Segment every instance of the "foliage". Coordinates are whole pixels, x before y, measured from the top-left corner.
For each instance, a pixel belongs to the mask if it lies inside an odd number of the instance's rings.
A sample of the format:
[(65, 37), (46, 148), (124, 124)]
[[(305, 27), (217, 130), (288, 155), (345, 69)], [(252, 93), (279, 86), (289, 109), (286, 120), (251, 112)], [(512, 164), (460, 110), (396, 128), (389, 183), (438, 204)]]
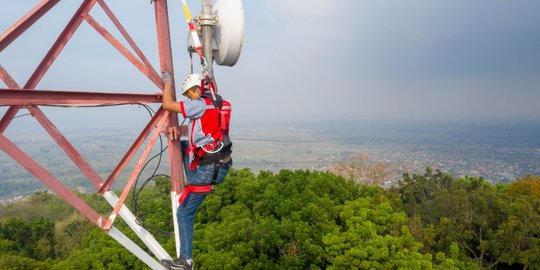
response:
[(8, 217), (18, 217), (19, 219), (27, 221), (32, 219), (41, 218), (52, 220), (60, 220), (74, 211), (71, 207), (58, 197), (46, 192), (38, 192), (31, 196), (14, 204), (10, 204), (5, 206), (0, 206), (0, 221)]
[(40, 219), (29, 222), (23, 221), (17, 218), (9, 219), (1, 225), (0, 223), (0, 251), (8, 253), (18, 253), (30, 258), (34, 258), (38, 260), (44, 260), (50, 257), (54, 258), (54, 246), (55, 242), (54, 233), (54, 223), (48, 220)]
[[(231, 171), (224, 182), (201, 205), (196, 218), (194, 257), (198, 269), (483, 269), (540, 269), (540, 176), (527, 176), (508, 185), (500, 184), (492, 185), (479, 177), (466, 177), (457, 179), (440, 171), (433, 172), (428, 168), (423, 175), (405, 175), (399, 187), (389, 190), (374, 186), (359, 185), (351, 179), (324, 172), (282, 170), (277, 174), (262, 171), (256, 176), (247, 169)], [(56, 196), (43, 191), (9, 206), (0, 206), (0, 269), (148, 269), (141, 261)], [(174, 237), (169, 234), (173, 228), (170, 206), (170, 180), (166, 177), (157, 177), (153, 186), (149, 185), (136, 196), (137, 208), (129, 196), (126, 202), (142, 222), (171, 255), (175, 253)], [(100, 196), (81, 194), (84, 200), (101, 213), (109, 213), (110, 207)], [(117, 219), (115, 225), (136, 243), (140, 242), (121, 220)]]
[(323, 239), (327, 247), (328, 257), (332, 265), (327, 269), (395, 269), (399, 268), (416, 269), (432, 269), (431, 255), (424, 255), (419, 252), (421, 245), (415, 240), (406, 227), (406, 217), (404, 213), (394, 211), (384, 197), (366, 197), (347, 202), (341, 207), (340, 216), (343, 226), (332, 233), (326, 234)]
[(218, 187), (217, 191), (205, 201), (199, 214), (195, 239), (195, 259), (201, 269), (214, 269), (218, 268), (233, 269), (244, 267), (248, 269), (322, 269), (403, 268), (419, 266), (429, 270), (432, 266), (430, 255), (419, 253), (421, 246), (409, 232), (406, 226), (407, 216), (402, 212), (396, 211), (384, 194), (384, 190), (377, 187), (361, 186), (330, 173), (303, 171), (282, 171), (277, 175), (267, 172), (262, 172), (256, 177), (247, 170), (231, 172), (225, 183)]
[(44, 270), (51, 269), (51, 265), (48, 261), (44, 262), (38, 261), (31, 258), (26, 257), (7, 254), (2, 254), (0, 257), (0, 263), (1, 269), (8, 270), (25, 270), (29, 269), (38, 270)]
[(62, 220), (58, 220), (55, 225), (54, 235), (55, 235), (57, 242), (55, 246), (56, 255), (61, 258), (65, 258), (82, 242), (83, 238), (89, 234), (95, 227), (95, 225), (91, 223), (84, 217), (78, 213), (73, 213)]
[(532, 269), (540, 269), (540, 238), (540, 176), (526, 176), (511, 184), (508, 189), (508, 200), (501, 206), (507, 217), (495, 235), (499, 240), (493, 248), (499, 250), (502, 255), (500, 260), (506, 264), (511, 265), (523, 265), (528, 266)]
[[(0, 216), (0, 269), (147, 269), (146, 265), (110, 237), (56, 196), (45, 192), (40, 192), (14, 204), (3, 206)], [(144, 203), (144, 211), (148, 211), (147, 220), (159, 220), (164, 224), (165, 218), (172, 220), (170, 210), (165, 210), (170, 204), (170, 199), (162, 194), (164, 185), (170, 186), (170, 182), (167, 178), (156, 180), (159, 184), (155, 187), (146, 189), (140, 194), (140, 198)], [(110, 207), (101, 196), (78, 194), (90, 205), (99, 212), (104, 213), (110, 212)], [(135, 241), (139, 242), (131, 231), (125, 230), (126, 225), (118, 218), (114, 226), (125, 231), (126, 235)], [(160, 237), (171, 247), (169, 235)], [(172, 225), (170, 221), (162, 227), (168, 230)], [(174, 247), (174, 238), (171, 245)]]
[(69, 257), (55, 265), (56, 269), (109, 269), (145, 269), (145, 265), (126, 249), (123, 247), (110, 237), (99, 229), (96, 228), (89, 234), (83, 238), (80, 246), (69, 255)]
[(506, 268), (511, 265), (521, 267), (536, 269), (540, 268), (536, 254), (540, 254), (539, 245), (540, 220), (538, 199), (535, 199), (535, 188), (528, 188), (538, 184), (538, 179), (534, 180), (527, 178), (518, 181), (506, 188), (499, 185), (494, 186), (486, 182), (481, 177), (467, 177), (456, 179), (439, 171), (433, 172), (428, 168), (424, 175), (404, 175), (404, 179), (397, 191), (402, 198), (403, 206), (409, 217), (409, 226), (415, 237), (424, 244), (424, 250), (433, 254), (441, 253), (450, 256), (453, 247), (457, 246), (459, 250), (459, 258), (464, 261), (470, 260), (481, 268)]

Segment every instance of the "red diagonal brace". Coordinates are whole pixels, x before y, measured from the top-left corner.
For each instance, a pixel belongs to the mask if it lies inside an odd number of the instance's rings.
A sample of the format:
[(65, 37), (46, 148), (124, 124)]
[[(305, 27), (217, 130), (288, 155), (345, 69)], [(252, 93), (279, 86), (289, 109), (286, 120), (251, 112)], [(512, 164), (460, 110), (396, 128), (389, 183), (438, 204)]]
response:
[(129, 162), (144, 142), (150, 133), (155, 127), (159, 120), (162, 119), (163, 115), (165, 112), (161, 107), (156, 113), (151, 120), (146, 126), (130, 148), (112, 172), (101, 188), (97, 192), (101, 194), (109, 190), (111, 185), (113, 184)]
[(162, 84), (160, 76), (156, 71), (142, 52), (127, 32), (122, 25), (103, 0), (98, 0), (98, 2), (102, 8), (111, 20), (133, 49), (140, 59), (146, 66), (149, 71), (149, 74), (145, 74), (148, 78), (154, 82), (160, 89), (163, 88), (163, 84)]
[[(0, 76), (2, 80), (9, 87), (15, 89), (19, 89), (20, 87), (16, 82), (10, 75), (3, 67), (4, 66), (0, 65)], [(0, 134), (4, 132), (6, 127), (8, 126), (11, 119), (15, 116), (16, 112), (11, 115), (11, 117), (7, 117), (9, 112), (9, 110), (13, 109), (15, 107), (10, 107), (1, 120), (0, 118)]]
[(141, 156), (136, 166), (124, 188), (124, 189), (108, 220), (102, 228), (105, 230), (109, 230), (111, 227), (117, 214), (122, 206), (134, 183), (140, 173), (147, 158), (155, 144), (157, 138), (160, 134), (166, 121), (170, 112), (166, 111), (160, 120), (147, 146)]
[(5, 31), (0, 37), (0, 52), (4, 50), (6, 47), (31, 26), (60, 1), (58, 0), (43, 0), (34, 8), (24, 16), (12, 26)]
[[(23, 88), (28, 89), (34, 89), (42, 78), (71, 37), (75, 31), (84, 19), (84, 18), (94, 5), (97, 0), (85, 0), (81, 5), (58, 38), (46, 55)], [(19, 106), (11, 106), (6, 112), (0, 123), (0, 133), (3, 133), (13, 118), (17, 113), (21, 107)]]
[(146, 65), (145, 65), (138, 59), (124, 46), (115, 38), (100, 24), (95, 20), (92, 16), (88, 15), (85, 20), (99, 33), (108, 41), (123, 55), (136, 67), (144, 74), (148, 77), (159, 87), (163, 86), (162, 85), (161, 81), (156, 78), (151, 72)]
[(61, 183), (46, 170), (3, 135), (0, 133), (0, 149), (6, 153), (14, 160), (40, 180), (86, 217), (93, 223), (101, 227), (104, 223), (102, 217), (75, 194)]
[[(79, 153), (63, 135), (45, 115), (38, 107), (30, 107), (29, 110), (32, 114), (58, 144), (79, 168), (98, 190), (103, 182), (99, 176), (82, 157)], [(11, 77), (4, 69), (3, 73), (6, 78), (6, 83), (10, 87), (16, 90), (6, 90), (3, 92), (16, 94), (27, 93), (31, 93), (28, 91), (17, 91), (19, 86)], [(0, 89), (0, 100), (2, 101), (6, 100), (1, 95), (2, 91)], [(31, 90), (32, 95), (38, 92), (32, 91)]]
[(86, 161), (82, 156), (74, 147), (56, 127), (44, 114), (39, 108), (35, 107), (29, 107), (28, 109), (32, 114), (49, 134), (57, 143), (61, 148), (74, 163), (88, 179), (94, 186), (96, 190), (100, 188), (103, 182), (100, 176), (92, 168)]
[(11, 88), (20, 88), (18, 84), (16, 82), (3, 67), (0, 63), (0, 79), (2, 79), (7, 86)]
[(97, 0), (85, 0), (81, 5), (58, 38), (53, 45), (37, 68), (30, 78), (27, 83), (24, 87), (26, 89), (34, 89), (39, 82), (60, 53), (89, 12), (95, 4)]

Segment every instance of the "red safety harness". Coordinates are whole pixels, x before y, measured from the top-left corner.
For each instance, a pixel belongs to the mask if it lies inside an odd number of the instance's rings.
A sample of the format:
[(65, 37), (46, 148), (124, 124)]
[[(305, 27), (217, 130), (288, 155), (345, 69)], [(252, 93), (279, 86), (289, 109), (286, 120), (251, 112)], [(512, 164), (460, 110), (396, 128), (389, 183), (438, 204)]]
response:
[(200, 161), (206, 153), (214, 153), (218, 151), (223, 137), (221, 130), (219, 120), (220, 122), (219, 110), (208, 97), (202, 97), (206, 104), (206, 110), (203, 115), (199, 120), (202, 130), (205, 135), (210, 135), (214, 141), (201, 147), (197, 147), (194, 141), (194, 132), (197, 121), (192, 121), (191, 132), (190, 136), (188, 152), (193, 158), (189, 166), (189, 170), (195, 170)]
[[(214, 172), (212, 182), (212, 184), (206, 185), (187, 185), (184, 189), (179, 199), (180, 206), (190, 193), (206, 194), (212, 192), (216, 184), (219, 170), (223, 164), (218, 161), (221, 157), (220, 151), (224, 148), (232, 145), (229, 138), (229, 126), (232, 107), (231, 109), (231, 103), (223, 99), (221, 104), (215, 104), (208, 95), (202, 97), (206, 104), (207, 108), (200, 120), (203, 127), (203, 132), (208, 132), (214, 140), (213, 142), (202, 147), (196, 147), (193, 138), (193, 131), (190, 135), (188, 153), (193, 154), (193, 159), (189, 166), (189, 170), (194, 170), (206, 154), (212, 153), (218, 153), (217, 160), (214, 164)], [(192, 132), (195, 126), (195, 121), (192, 121)], [(204, 86), (202, 89), (207, 89), (208, 85)]]
[(207, 185), (201, 186), (189, 185), (185, 187), (179, 199), (179, 203), (181, 206), (183, 202), (191, 192), (196, 193), (202, 194), (207, 193), (205, 194), (212, 192), (214, 188), (214, 185)]

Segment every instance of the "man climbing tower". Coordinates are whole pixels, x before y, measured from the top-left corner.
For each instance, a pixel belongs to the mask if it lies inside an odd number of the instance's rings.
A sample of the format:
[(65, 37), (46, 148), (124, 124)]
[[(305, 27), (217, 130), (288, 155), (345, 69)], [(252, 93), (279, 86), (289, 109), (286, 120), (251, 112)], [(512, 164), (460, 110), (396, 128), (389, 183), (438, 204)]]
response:
[[(171, 80), (170, 74), (164, 73), (162, 79), (164, 86), (162, 105), (163, 109), (173, 112), (181, 113), (184, 118), (188, 119), (188, 141), (181, 141), (184, 167), (186, 173), (187, 183), (180, 197), (177, 213), (180, 241), (180, 257), (174, 260), (162, 260), (161, 262), (167, 269), (188, 270), (193, 268), (192, 251), (194, 220), (197, 209), (209, 193), (214, 189), (215, 185), (223, 181), (232, 163), (231, 154), (232, 144), (228, 136), (228, 131), (230, 104), (209, 89), (205, 89), (205, 78), (199, 74), (191, 74), (184, 81), (182, 85), (182, 94), (188, 98), (186, 101), (177, 102), (173, 100)], [(174, 134), (175, 139), (179, 136)]]

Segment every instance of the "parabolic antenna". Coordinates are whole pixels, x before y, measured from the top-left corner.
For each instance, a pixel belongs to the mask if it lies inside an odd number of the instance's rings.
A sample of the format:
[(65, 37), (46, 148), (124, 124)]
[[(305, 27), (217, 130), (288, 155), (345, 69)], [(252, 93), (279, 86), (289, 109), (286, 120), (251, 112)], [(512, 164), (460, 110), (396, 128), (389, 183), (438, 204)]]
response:
[(239, 58), (243, 44), (244, 30), (244, 8), (241, 0), (218, 0), (213, 6), (213, 13), (218, 19), (216, 24), (214, 27), (214, 39), (215, 43), (214, 54), (214, 58), (218, 65), (229, 66), (234, 66)]
[[(214, 59), (218, 65), (227, 66), (234, 66), (238, 60), (243, 46), (244, 28), (244, 10), (242, 0), (219, 0), (213, 5), (212, 12), (216, 19), (213, 28), (213, 35), (212, 46)], [(188, 50), (192, 51), (195, 46), (191, 34), (188, 32)], [(199, 30), (199, 39), (202, 40), (202, 34)], [(196, 28), (200, 29), (200, 25)]]

